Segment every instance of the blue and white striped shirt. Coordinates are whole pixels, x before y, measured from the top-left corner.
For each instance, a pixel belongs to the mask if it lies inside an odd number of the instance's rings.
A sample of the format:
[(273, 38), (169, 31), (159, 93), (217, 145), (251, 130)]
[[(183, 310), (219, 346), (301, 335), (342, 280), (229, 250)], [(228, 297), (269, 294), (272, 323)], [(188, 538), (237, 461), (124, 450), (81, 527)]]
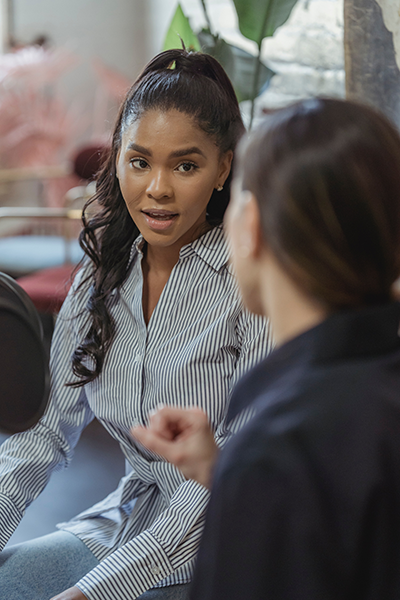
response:
[[(0, 467), (0, 540), (2, 548), (18, 524), (26, 508), (40, 493), (54, 470), (68, 465), (82, 430), (95, 416), (119, 443), (129, 465), (129, 472), (121, 481), (119, 487), (104, 500), (60, 527), (77, 535), (102, 562), (76, 584), (89, 600), (120, 600), (133, 599), (151, 587), (189, 582), (202, 529), (209, 492), (194, 481), (186, 480), (178, 470), (155, 455), (136, 445), (128, 432), (133, 424), (145, 424), (149, 413), (160, 404), (183, 406), (197, 405), (208, 413), (218, 442), (221, 446), (233, 430), (227, 431), (224, 421), (229, 396), (236, 381), (252, 366), (263, 358), (270, 350), (270, 336), (265, 320), (249, 314), (242, 306), (235, 281), (228, 264), (228, 255), (221, 228), (215, 228), (182, 249), (180, 255), (147, 326), (143, 318), (142, 299), (141, 238), (134, 243), (131, 271), (115, 300), (111, 309), (117, 325), (116, 337), (107, 355), (101, 375), (92, 383), (80, 388), (64, 387), (66, 382), (73, 380), (70, 357), (89, 326), (86, 310), (88, 287), (73, 285), (58, 318), (52, 348), (52, 391), (49, 407), (41, 422), (30, 431), (11, 437), (1, 446)], [(234, 425), (235, 430), (243, 424), (243, 416)]]

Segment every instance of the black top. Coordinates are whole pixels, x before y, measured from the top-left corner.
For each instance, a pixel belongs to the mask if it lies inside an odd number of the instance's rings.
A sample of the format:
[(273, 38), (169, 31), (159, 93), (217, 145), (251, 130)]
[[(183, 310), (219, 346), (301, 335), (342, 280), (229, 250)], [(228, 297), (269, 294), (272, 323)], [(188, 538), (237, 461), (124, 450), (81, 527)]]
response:
[(192, 589), (192, 598), (196, 600), (284, 600), (400, 600), (400, 342), (399, 338), (400, 304), (393, 304), (338, 313), (277, 349), (238, 385), (231, 404), (230, 418), (246, 406), (252, 406), (257, 413), (244, 429), (233, 438), (222, 453), (216, 470), (205, 530)]

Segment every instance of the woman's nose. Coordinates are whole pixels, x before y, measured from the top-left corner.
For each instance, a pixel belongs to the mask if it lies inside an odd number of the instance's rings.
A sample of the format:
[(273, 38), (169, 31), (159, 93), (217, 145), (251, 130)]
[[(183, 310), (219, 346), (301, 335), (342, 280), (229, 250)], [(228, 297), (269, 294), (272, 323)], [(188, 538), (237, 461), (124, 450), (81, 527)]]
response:
[(172, 187), (169, 178), (168, 174), (161, 170), (154, 171), (154, 169), (150, 174), (150, 178), (147, 187), (146, 191), (148, 196), (156, 199), (169, 198), (172, 196)]

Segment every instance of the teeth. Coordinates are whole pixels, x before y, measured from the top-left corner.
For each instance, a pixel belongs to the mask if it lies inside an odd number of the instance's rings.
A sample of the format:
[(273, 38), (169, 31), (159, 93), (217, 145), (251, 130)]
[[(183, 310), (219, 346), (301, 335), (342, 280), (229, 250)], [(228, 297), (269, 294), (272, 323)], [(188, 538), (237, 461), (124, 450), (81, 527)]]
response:
[(163, 220), (169, 220), (176, 215), (172, 214), (163, 214), (148, 212), (147, 214), (151, 217), (156, 219)]

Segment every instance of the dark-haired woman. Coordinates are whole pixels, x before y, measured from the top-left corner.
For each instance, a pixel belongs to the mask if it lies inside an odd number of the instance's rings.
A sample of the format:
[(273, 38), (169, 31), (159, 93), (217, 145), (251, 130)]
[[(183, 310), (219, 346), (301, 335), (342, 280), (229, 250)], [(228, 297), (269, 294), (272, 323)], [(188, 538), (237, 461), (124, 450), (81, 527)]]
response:
[(230, 170), (235, 146), (244, 129), (231, 83), (218, 63), (209, 56), (177, 50), (165, 52), (152, 60), (132, 87), (122, 107), (114, 133), (111, 153), (98, 177), (95, 197), (102, 210), (85, 224), (82, 241), (89, 259), (79, 274), (58, 318), (52, 352), (52, 394), (46, 415), (36, 428), (4, 443), (0, 459), (0, 537), (3, 546), (21, 518), (26, 506), (40, 493), (54, 469), (69, 462), (81, 431), (95, 416), (120, 444), (130, 468), (117, 490), (101, 502), (62, 526), (59, 532), (0, 553), (0, 597), (9, 600), (47, 600), (57, 594), (57, 600), (131, 600), (143, 594), (150, 599), (185, 598), (202, 529), (208, 492), (164, 461), (135, 444), (128, 433), (133, 423), (146, 423), (147, 415), (160, 404), (202, 407), (208, 414), (219, 444), (230, 434), (224, 423), (229, 393), (236, 380), (268, 351), (269, 338), (265, 320), (253, 316), (243, 308), (228, 261), (221, 223), (229, 198)]
[[(234, 264), (245, 304), (257, 314), (268, 314), (277, 345), (273, 353), (238, 384), (230, 405), (228, 421), (250, 405), (255, 415), (225, 447), (215, 468), (212, 493), (191, 596), (194, 600), (397, 600), (400, 596), (400, 304), (394, 300), (393, 284), (400, 274), (400, 136), (393, 126), (369, 108), (337, 100), (309, 100), (280, 111), (255, 132), (242, 149), (239, 176), (227, 218)], [(208, 486), (217, 451), (205, 417), (197, 408), (189, 411), (167, 408), (153, 416), (150, 430), (134, 429), (136, 438), (174, 462), (188, 476)]]

